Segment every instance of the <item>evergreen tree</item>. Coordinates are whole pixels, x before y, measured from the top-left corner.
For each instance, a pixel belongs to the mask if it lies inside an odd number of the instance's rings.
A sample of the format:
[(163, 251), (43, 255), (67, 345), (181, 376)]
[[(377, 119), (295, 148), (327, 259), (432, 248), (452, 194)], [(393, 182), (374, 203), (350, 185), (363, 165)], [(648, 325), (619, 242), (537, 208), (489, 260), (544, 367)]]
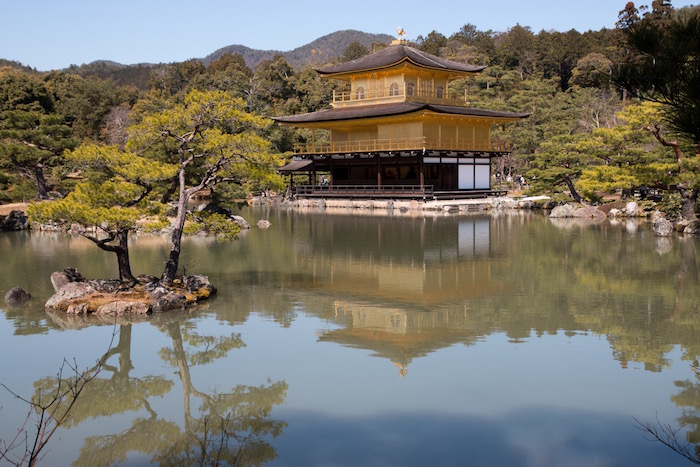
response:
[(69, 161), (85, 170), (87, 178), (77, 184), (74, 190), (62, 199), (30, 205), (27, 212), (31, 220), (42, 223), (52, 222), (67, 225), (76, 224), (80, 226), (79, 234), (92, 241), (102, 250), (115, 253), (117, 260), (120, 281), (134, 284), (136, 280), (131, 271), (128, 246), (128, 233), (135, 229), (138, 221), (146, 216), (159, 213), (162, 207), (149, 196), (153, 189), (154, 184), (170, 178), (177, 168), (140, 157), (132, 153), (124, 152), (113, 146), (99, 146), (92, 144), (84, 144), (67, 154)]
[(145, 116), (142, 121), (131, 128), (128, 148), (136, 152), (160, 153), (160, 159), (177, 167), (177, 185), (178, 201), (169, 257), (161, 278), (165, 282), (172, 282), (178, 269), (182, 238), (187, 212), (187, 203), (195, 193), (225, 182), (240, 184), (255, 183), (269, 187), (278, 184), (278, 177), (274, 172), (280, 164), (280, 160), (269, 152), (269, 144), (260, 134), (270, 124), (267, 120), (246, 112), (244, 101), (222, 91), (210, 91), (204, 92), (195, 90), (186, 95), (183, 103), (171, 104), (163, 111)]
[(62, 164), (64, 150), (74, 148), (76, 143), (72, 136), (71, 129), (56, 111), (54, 98), (44, 84), (39, 78), (14, 69), (5, 68), (0, 70), (0, 167), (15, 175), (30, 179), (36, 185), (36, 199), (47, 199), (49, 189), (46, 177), (46, 169)]
[[(696, 9), (671, 18), (670, 3), (661, 1), (654, 4), (654, 11), (624, 30), (627, 45), (633, 54), (616, 67), (616, 82), (627, 90), (646, 100), (661, 104), (663, 112), (661, 116), (669, 132), (664, 132), (661, 125), (650, 125), (646, 127), (662, 145), (672, 147), (676, 153), (683, 180), (679, 187), (683, 202), (683, 217), (695, 219), (695, 208), (700, 190), (700, 14)], [(694, 148), (694, 155), (684, 160), (684, 140), (690, 142)]]

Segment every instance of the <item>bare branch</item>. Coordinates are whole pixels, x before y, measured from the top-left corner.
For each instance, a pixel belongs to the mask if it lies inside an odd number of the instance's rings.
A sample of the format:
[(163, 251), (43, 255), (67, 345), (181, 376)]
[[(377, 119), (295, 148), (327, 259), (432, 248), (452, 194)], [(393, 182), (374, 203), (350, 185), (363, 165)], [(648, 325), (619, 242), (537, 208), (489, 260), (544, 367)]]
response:
[[(74, 405), (88, 383), (92, 381), (102, 370), (114, 344), (114, 340), (118, 331), (115, 323), (108, 348), (94, 367), (81, 373), (75, 361), (71, 364), (65, 359), (57, 374), (57, 388), (47, 402), (42, 402), (41, 392), (36, 401), (24, 398), (12, 391), (5, 384), (1, 385), (16, 398), (28, 404), (30, 409), (24, 422), (18, 431), (17, 435), (8, 444), (4, 442), (0, 449), (0, 459), (5, 459), (18, 466), (27, 463), (30, 467), (35, 465), (46, 456), (43, 451), (60, 426), (66, 422)], [(25, 426), (35, 412), (37, 413), (36, 430), (31, 448)], [(14, 451), (24, 444), (24, 452), (22, 456), (15, 459), (10, 459), (9, 454)], [(75, 374), (70, 378), (64, 378), (63, 372), (67, 368)], [(25, 440), (20, 440), (23, 433)]]
[(700, 457), (694, 445), (680, 440), (679, 435), (685, 425), (675, 428), (668, 424), (664, 424), (659, 421), (657, 413), (656, 419), (657, 421), (656, 425), (653, 425), (648, 422), (642, 422), (634, 417), (636, 423), (635, 427), (651, 435), (651, 439), (659, 442), (666, 446), (695, 464), (700, 464)]

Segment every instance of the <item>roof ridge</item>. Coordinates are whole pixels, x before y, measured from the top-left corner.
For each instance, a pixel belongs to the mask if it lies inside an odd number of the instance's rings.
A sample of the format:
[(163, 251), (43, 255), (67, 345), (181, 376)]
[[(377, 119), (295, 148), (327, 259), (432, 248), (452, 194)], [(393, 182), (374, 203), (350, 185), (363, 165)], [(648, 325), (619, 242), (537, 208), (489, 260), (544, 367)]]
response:
[[(418, 55), (442, 68), (447, 68), (444, 64), (437, 61), (432, 58), (433, 57), (440, 59), (440, 57), (435, 56), (419, 49), (414, 48), (409, 46), (405, 46), (403, 47), (407, 47), (413, 51), (415, 51)], [(458, 63), (460, 62), (456, 62), (454, 63)]]

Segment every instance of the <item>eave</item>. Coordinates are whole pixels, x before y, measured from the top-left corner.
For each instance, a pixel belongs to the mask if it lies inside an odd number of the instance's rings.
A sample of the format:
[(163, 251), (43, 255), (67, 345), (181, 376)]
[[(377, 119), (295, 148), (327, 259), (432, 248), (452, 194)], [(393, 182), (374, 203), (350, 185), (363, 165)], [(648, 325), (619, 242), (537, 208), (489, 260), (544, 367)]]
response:
[(302, 127), (321, 127), (349, 121), (368, 121), (380, 118), (411, 115), (430, 114), (460, 118), (479, 118), (494, 124), (513, 122), (526, 118), (531, 114), (523, 113), (502, 112), (458, 106), (451, 106), (412, 102), (402, 102), (398, 103), (336, 108), (328, 109), (315, 112), (290, 116), (273, 117), (274, 120), (280, 123)]

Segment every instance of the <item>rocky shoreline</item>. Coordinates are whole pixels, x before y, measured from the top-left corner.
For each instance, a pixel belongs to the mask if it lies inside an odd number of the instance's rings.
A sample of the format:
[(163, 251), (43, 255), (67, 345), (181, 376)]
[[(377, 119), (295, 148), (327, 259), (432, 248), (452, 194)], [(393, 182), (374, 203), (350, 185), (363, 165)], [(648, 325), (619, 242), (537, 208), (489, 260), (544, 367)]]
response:
[(171, 284), (163, 284), (154, 276), (138, 276), (139, 282), (134, 285), (126, 285), (117, 280), (93, 279), (85, 279), (76, 269), (68, 268), (50, 275), (55, 294), (44, 304), (48, 310), (65, 312), (69, 314), (93, 314), (101, 315), (144, 314), (186, 309), (216, 294), (217, 288), (211, 284), (206, 276), (198, 275), (185, 276), (177, 279)]

